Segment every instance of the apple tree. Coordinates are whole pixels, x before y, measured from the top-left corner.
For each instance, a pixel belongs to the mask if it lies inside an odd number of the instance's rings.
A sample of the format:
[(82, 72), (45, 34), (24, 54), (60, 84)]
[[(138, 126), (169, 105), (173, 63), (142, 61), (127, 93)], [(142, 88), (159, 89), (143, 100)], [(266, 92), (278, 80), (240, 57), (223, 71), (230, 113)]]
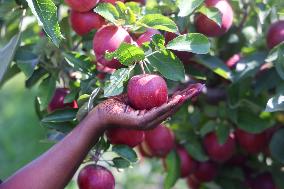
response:
[[(49, 129), (48, 140), (59, 141), (67, 134), (99, 103), (108, 98), (126, 93), (129, 99), (129, 105), (138, 110), (149, 110), (166, 103), (169, 95), (189, 84), (202, 85), (202, 94), (186, 104), (172, 117), (155, 128), (146, 131), (122, 129), (118, 128), (107, 130), (90, 152), (79, 171), (78, 182), (79, 188), (113, 189), (116, 181), (109, 168), (126, 169), (139, 162), (141, 158), (161, 160), (164, 167), (164, 189), (173, 188), (178, 179), (186, 179), (190, 189), (210, 189), (217, 188), (284, 189), (284, 112), (284, 2), (279, 0), (120, 0), (0, 0), (0, 86), (22, 71), (26, 77), (25, 85), (27, 89), (38, 87), (37, 96), (34, 100), (34, 106), (40, 121), (40, 125)], [(104, 160), (105, 155), (112, 159)]]

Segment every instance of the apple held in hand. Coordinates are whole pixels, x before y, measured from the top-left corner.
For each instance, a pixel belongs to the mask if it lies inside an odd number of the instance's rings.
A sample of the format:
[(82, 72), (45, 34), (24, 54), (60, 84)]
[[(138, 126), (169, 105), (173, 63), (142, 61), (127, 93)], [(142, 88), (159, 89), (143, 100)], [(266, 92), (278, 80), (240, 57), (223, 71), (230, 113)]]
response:
[(123, 28), (119, 26), (115, 26), (111, 25), (110, 26), (106, 26), (98, 30), (94, 37), (93, 42), (93, 48), (98, 62), (104, 66), (111, 68), (116, 69), (123, 66), (118, 62), (119, 61), (114, 59), (110, 61), (106, 60), (104, 56), (105, 56), (106, 51), (111, 52), (115, 51), (120, 45), (120, 44), (124, 42), (129, 43), (132, 41), (131, 37), (127, 31)]
[(79, 174), (78, 179), (78, 185), (80, 189), (114, 189), (115, 187), (115, 180), (111, 172), (105, 168), (101, 166), (97, 165), (88, 165), (82, 169)]
[(101, 27), (105, 24), (105, 22), (104, 18), (99, 15), (98, 14), (91, 11), (89, 12), (79, 12), (72, 10), (71, 9), (70, 18), (70, 22), (73, 29), (78, 35), (83, 35), (88, 34), (91, 30), (95, 29), (99, 29)]
[(161, 77), (157, 75), (149, 74), (143, 74), (141, 75), (137, 75), (131, 78), (128, 83), (127, 92), (128, 98), (132, 107), (139, 110), (149, 109), (160, 106), (161, 105), (167, 102), (168, 98), (168, 93), (167, 86), (165, 80)]
[(156, 157), (164, 157), (174, 148), (175, 144), (175, 139), (174, 135), (171, 130), (163, 125), (160, 125), (153, 129), (154, 130), (145, 131), (145, 140), (142, 142), (141, 147), (142, 148), (144, 153), (151, 157), (153, 156)]
[(230, 134), (224, 144), (220, 144), (216, 135), (214, 132), (210, 132), (212, 133), (207, 134), (204, 139), (203, 144), (206, 151), (212, 160), (216, 161), (217, 162), (224, 162), (230, 159), (234, 154), (236, 150), (236, 146), (235, 137), (233, 133)]
[(284, 41), (284, 20), (281, 20), (276, 22), (271, 25), (267, 34), (266, 41), (267, 39), (267, 46), (271, 49), (277, 45)]
[(81, 12), (87, 12), (94, 8), (97, 4), (98, 2), (99, 4), (99, 0), (65, 0), (65, 3), (71, 8), (76, 11)]
[(144, 131), (137, 130), (133, 130), (121, 128), (114, 128), (106, 131), (106, 135), (111, 144), (120, 144), (127, 145), (132, 148), (138, 145), (142, 142), (143, 142), (145, 136)]
[(48, 112), (52, 112), (58, 109), (71, 108), (78, 108), (77, 102), (74, 100), (73, 102), (69, 103), (64, 103), (64, 98), (70, 93), (69, 89), (65, 88), (57, 88), (55, 91), (51, 101), (50, 102), (48, 106)]
[(251, 154), (256, 154), (261, 152), (265, 147), (267, 143), (267, 137), (265, 132), (264, 132), (257, 134), (249, 133), (240, 129), (237, 129), (236, 132), (236, 136), (239, 143), (242, 148), (246, 151)]
[(233, 21), (233, 17), (234, 15), (233, 10), (231, 6), (227, 0), (206, 0), (205, 3), (207, 7), (214, 7), (218, 9), (220, 11), (222, 16), (222, 20), (221, 27), (216, 23), (201, 13), (198, 13), (195, 18), (195, 26), (197, 31), (206, 35), (210, 37), (217, 37), (222, 35), (228, 31), (232, 25)]

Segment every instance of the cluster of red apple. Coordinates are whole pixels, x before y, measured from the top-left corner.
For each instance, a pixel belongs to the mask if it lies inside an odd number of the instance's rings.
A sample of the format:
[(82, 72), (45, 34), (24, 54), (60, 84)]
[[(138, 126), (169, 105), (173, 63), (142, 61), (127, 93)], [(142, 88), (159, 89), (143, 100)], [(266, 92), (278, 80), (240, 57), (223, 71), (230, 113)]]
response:
[[(268, 130), (259, 134), (251, 134), (239, 129), (231, 133), (224, 144), (220, 144), (214, 132), (207, 134), (203, 140), (203, 145), (205, 150), (210, 158), (210, 160), (205, 162), (198, 162), (191, 157), (187, 151), (181, 144), (177, 144), (173, 132), (164, 125), (159, 125), (155, 129), (147, 131), (131, 130), (117, 128), (109, 130), (105, 133), (111, 144), (123, 144), (133, 148), (137, 146), (143, 156), (164, 158), (171, 150), (176, 149), (178, 153), (181, 163), (180, 170), (180, 174), (182, 178), (188, 177), (188, 184), (192, 189), (199, 188), (201, 183), (212, 181), (217, 176), (219, 167), (228, 165), (243, 166), (247, 178), (245, 185), (253, 189), (259, 189), (265, 187), (275, 189), (275, 185), (270, 173), (265, 173), (255, 176), (252, 171), (245, 164), (248, 157), (236, 154), (237, 148), (237, 143), (247, 154), (254, 155), (264, 151), (269, 154), (267, 146), (272, 134), (275, 130)], [(95, 35), (93, 41), (93, 48), (98, 63), (97, 68), (103, 73), (110, 73), (123, 66), (115, 59), (110, 61), (105, 59), (105, 53), (114, 51), (119, 47), (122, 42), (131, 43), (135, 43), (139, 46), (146, 42), (150, 41), (152, 36), (156, 34), (161, 34), (158, 30), (148, 29), (134, 40), (135, 35), (131, 36), (127, 30), (120, 26), (107, 25), (105, 20), (99, 15), (91, 10), (100, 2), (106, 2), (114, 4), (117, 0), (64, 0), (71, 7), (70, 20), (71, 26), (78, 35), (85, 35), (94, 29), (98, 30)], [(128, 84), (127, 92), (130, 103), (133, 108), (141, 110), (145, 110), (159, 106), (167, 101), (168, 97), (167, 85), (163, 78), (157, 75), (144, 74), (132, 77)], [(222, 15), (222, 22), (220, 27), (213, 21), (202, 14), (197, 14), (195, 18), (195, 26), (197, 31), (211, 37), (217, 37), (222, 35), (229, 30), (233, 22), (233, 11), (230, 4), (225, 0), (205, 0), (206, 6), (218, 8)], [(115, 184), (114, 178), (110, 171), (101, 166), (87, 165), (79, 174), (78, 182), (80, 189), (85, 189), (93, 187), (99, 189), (113, 189)], [(267, 38), (268, 47), (272, 48), (284, 40), (283, 30), (284, 26), (284, 21), (279, 21), (271, 26)], [(49, 106), (49, 111), (61, 108), (67, 107), (77, 108), (76, 102), (64, 104), (64, 98), (68, 93), (68, 89), (58, 88)], [(174, 52), (185, 64), (189, 61), (193, 54), (186, 52)], [(239, 60), (241, 56), (237, 55), (231, 58), (227, 63), (229, 67), (233, 67)], [(166, 43), (170, 41), (178, 35), (173, 33), (165, 32)], [(144, 5), (145, 1), (135, 0)]]

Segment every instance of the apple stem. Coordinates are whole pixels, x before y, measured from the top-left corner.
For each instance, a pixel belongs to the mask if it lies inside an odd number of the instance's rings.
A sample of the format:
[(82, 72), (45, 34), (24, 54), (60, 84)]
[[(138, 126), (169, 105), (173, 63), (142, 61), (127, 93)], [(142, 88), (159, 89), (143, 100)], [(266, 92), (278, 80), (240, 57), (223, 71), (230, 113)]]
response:
[(99, 160), (101, 154), (100, 151), (101, 151), (99, 147), (98, 147), (95, 152), (96, 153), (92, 154), (92, 158), (95, 164), (97, 164), (97, 163)]
[(145, 74), (146, 74), (144, 67), (144, 65), (143, 61), (140, 61), (139, 64), (144, 75)]

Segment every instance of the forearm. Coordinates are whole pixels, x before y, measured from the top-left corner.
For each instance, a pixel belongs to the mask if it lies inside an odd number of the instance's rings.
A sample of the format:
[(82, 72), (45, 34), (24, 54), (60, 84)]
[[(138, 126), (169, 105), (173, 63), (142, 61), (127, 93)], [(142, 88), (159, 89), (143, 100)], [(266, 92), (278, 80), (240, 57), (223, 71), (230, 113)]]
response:
[(20, 170), (12, 176), (0, 186), (0, 189), (13, 189), (17, 188), (26, 189), (62, 189), (68, 183), (87, 154), (90, 149), (98, 140), (104, 129), (100, 124), (92, 125), (92, 124), (97, 122), (95, 117), (88, 116), (70, 133), (66, 137), (37, 159), (32, 162)]

